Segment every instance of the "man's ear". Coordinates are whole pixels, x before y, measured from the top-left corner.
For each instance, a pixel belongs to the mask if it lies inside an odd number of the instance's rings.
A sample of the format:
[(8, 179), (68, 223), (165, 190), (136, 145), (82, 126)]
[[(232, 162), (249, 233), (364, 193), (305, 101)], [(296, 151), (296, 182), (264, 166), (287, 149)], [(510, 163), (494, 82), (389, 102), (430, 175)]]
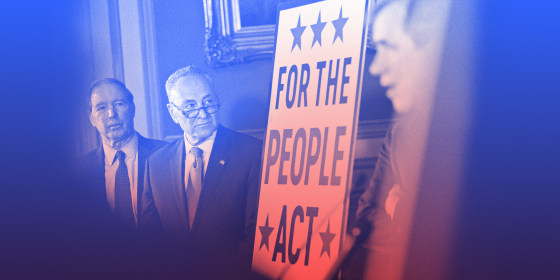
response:
[(92, 125), (93, 126), (95, 127), (95, 124), (94, 123), (92, 113), (93, 115), (92, 110), (91, 108), (88, 112), (88, 115), (90, 122)]
[(179, 123), (178, 120), (177, 116), (175, 115), (175, 111), (173, 106), (171, 104), (167, 104), (167, 108), (171, 117), (173, 121), (177, 124)]

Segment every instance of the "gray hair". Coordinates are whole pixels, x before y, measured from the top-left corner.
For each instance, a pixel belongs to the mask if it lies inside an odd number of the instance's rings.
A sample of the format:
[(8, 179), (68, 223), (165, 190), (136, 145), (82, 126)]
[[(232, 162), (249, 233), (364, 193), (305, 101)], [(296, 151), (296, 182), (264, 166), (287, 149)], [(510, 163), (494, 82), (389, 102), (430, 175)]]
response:
[(92, 108), (91, 99), (92, 94), (95, 90), (103, 85), (112, 85), (116, 87), (122, 91), (125, 95), (126, 98), (129, 103), (134, 105), (134, 99), (132, 94), (126, 87), (123, 82), (113, 78), (103, 78), (105, 79), (100, 79), (95, 81), (90, 85), (87, 103), (88, 103), (88, 108), (90, 112)]
[(201, 68), (197, 66), (193, 65), (189, 65), (174, 72), (167, 80), (165, 86), (166, 91), (169, 96), (169, 91), (175, 86), (179, 79), (186, 77), (196, 76), (204, 78), (210, 87), (210, 88), (214, 88), (212, 79), (208, 73), (208, 72)]
[(434, 30), (434, 24), (437, 24), (438, 14), (444, 12), (444, 3), (437, 3), (440, 2), (444, 2), (446, 1), (432, 0), (386, 0), (381, 2), (374, 10), (370, 21), (373, 23), (378, 14), (387, 7), (397, 3), (401, 3), (406, 5), (406, 9), (402, 28), (405, 33), (410, 36), (416, 46), (419, 47), (425, 44), (431, 38), (431, 34)]
[(450, 2), (449, 0), (409, 0), (404, 26), (404, 31), (410, 36), (417, 47), (422, 47), (429, 42), (434, 40), (438, 40), (438, 37), (445, 36), (444, 32), (446, 24), (445, 20), (448, 13)]
[(407, 11), (405, 17), (405, 22), (409, 16), (408, 16), (410, 8), (410, 5), (407, 4), (411, 1), (407, 0), (381, 0), (379, 4), (375, 4), (375, 5), (371, 11), (370, 24), (374, 24), (373, 23), (379, 14), (387, 7), (397, 3), (405, 3), (407, 6)]

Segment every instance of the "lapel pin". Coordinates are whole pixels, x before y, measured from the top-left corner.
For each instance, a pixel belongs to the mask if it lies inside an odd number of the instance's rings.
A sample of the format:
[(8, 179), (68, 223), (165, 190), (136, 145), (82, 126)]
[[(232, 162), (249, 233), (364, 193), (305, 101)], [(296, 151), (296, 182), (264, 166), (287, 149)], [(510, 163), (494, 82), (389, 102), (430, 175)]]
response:
[(225, 163), (225, 161), (224, 160), (220, 160), (219, 163), (220, 165), (224, 165)]

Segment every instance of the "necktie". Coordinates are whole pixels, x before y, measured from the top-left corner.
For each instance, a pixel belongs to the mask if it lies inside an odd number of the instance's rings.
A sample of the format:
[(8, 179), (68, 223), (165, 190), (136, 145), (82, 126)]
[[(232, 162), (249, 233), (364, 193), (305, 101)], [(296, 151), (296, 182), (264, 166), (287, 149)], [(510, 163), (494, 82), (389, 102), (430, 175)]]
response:
[(189, 178), (186, 190), (187, 201), (189, 221), (189, 225), (191, 228), (194, 220), (197, 207), (201, 191), (202, 186), (203, 172), (203, 160), (202, 155), (203, 151), (197, 147), (192, 147), (189, 153), (193, 156), (194, 160), (192, 165), (189, 171)]
[(126, 165), (125, 160), (126, 155), (121, 151), (117, 151), (116, 156), (119, 162), (119, 165), (116, 172), (115, 181), (115, 211), (118, 217), (124, 222), (128, 225), (134, 227), (135, 224), (133, 211), (130, 187), (130, 182), (128, 174), (128, 170)]

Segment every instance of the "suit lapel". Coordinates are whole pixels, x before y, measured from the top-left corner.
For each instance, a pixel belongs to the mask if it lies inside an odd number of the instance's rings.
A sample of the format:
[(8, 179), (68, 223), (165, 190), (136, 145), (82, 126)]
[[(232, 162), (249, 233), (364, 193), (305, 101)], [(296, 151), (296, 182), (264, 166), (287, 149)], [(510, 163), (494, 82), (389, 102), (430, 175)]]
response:
[(193, 225), (193, 229), (196, 229), (198, 224), (199, 224), (204, 212), (210, 203), (215, 192), (221, 187), (220, 180), (224, 170), (228, 163), (229, 156), (228, 152), (230, 143), (229, 143), (226, 130), (220, 126), (217, 132), (215, 141), (212, 149), (204, 179), (200, 197)]
[(179, 139), (181, 140), (176, 141), (174, 149), (175, 152), (172, 154), (170, 162), (170, 169), (172, 180), (172, 185), (171, 185), (175, 200), (176, 208), (179, 212), (182, 220), (182, 224), (186, 229), (188, 233), (189, 229), (189, 222), (188, 220), (186, 198), (185, 196), (184, 173), (185, 149), (184, 138)]
[(146, 160), (154, 146), (154, 144), (147, 139), (143, 137), (138, 133), (138, 167), (137, 190), (137, 208), (139, 213), (141, 206), (141, 201), (143, 190), (144, 179), (145, 165)]
[(106, 192), (105, 171), (105, 158), (102, 146), (101, 146), (95, 151), (94, 163), (92, 167), (92, 175), (94, 179), (95, 177), (95, 182), (94, 186), (95, 188), (94, 192), (99, 195), (99, 198), (107, 204)]

